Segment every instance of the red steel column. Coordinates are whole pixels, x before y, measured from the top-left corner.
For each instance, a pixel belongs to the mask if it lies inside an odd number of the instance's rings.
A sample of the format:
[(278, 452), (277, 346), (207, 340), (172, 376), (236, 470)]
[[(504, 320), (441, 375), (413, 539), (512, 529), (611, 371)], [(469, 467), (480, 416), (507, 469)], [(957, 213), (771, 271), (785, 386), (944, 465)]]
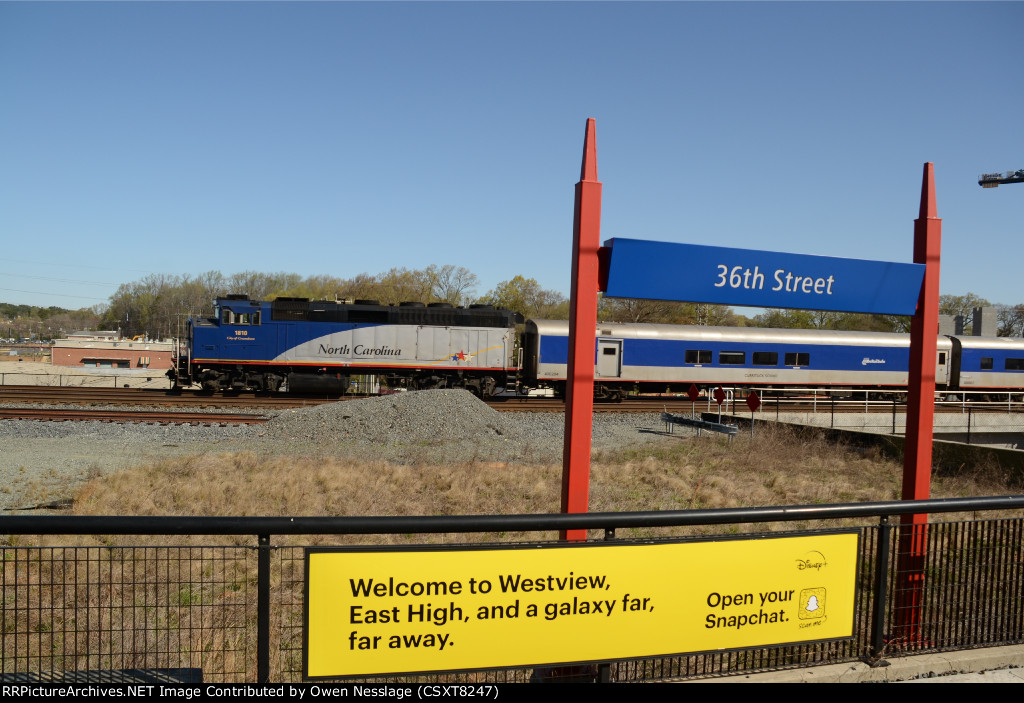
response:
[[(584, 513), (588, 511), (592, 427), (596, 329), (597, 317), (601, 198), (602, 185), (597, 179), (595, 120), (591, 118), (587, 120), (580, 181), (576, 184), (573, 231), (572, 277), (570, 296), (569, 349), (563, 457), (561, 513)], [(561, 539), (586, 540), (586, 529), (562, 530)]]
[[(927, 264), (916, 312), (912, 320), (902, 500), (928, 499), (930, 493), (936, 376), (941, 238), (941, 219), (937, 217), (933, 164), (925, 163), (919, 217), (915, 220), (914, 237), (914, 262)], [(915, 643), (921, 638), (921, 614), (927, 539), (927, 514), (902, 515), (896, 587), (895, 636)]]

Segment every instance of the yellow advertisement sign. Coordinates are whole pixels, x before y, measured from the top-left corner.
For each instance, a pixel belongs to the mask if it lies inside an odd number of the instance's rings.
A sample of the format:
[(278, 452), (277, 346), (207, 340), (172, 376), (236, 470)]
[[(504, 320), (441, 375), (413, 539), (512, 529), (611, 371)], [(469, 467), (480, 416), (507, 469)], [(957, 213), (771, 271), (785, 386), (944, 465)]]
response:
[(394, 551), (307, 550), (305, 674), (309, 678), (527, 666), (568, 662), (600, 661), (852, 637), (858, 544), (858, 532), (725, 541), (519, 548)]

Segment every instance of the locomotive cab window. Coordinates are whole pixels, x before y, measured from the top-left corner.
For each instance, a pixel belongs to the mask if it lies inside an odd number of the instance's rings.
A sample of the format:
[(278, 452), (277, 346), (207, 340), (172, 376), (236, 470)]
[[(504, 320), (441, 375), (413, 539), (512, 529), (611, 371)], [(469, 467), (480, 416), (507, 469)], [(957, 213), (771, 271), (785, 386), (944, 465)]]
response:
[(754, 365), (765, 366), (774, 366), (778, 364), (778, 353), (774, 352), (753, 352), (752, 359)]
[(938, 359), (938, 365), (945, 365), (946, 363), (946, 353), (944, 352), (939, 352)]
[(260, 325), (260, 312), (256, 311), (249, 313), (236, 313), (229, 309), (223, 309), (221, 317), (222, 323), (228, 325), (239, 326)]
[(809, 366), (809, 353), (786, 353), (784, 358), (786, 366)]
[(1018, 371), (1024, 370), (1024, 358), (1007, 358), (1005, 361), (1005, 370), (1009, 370)]
[(712, 363), (712, 354), (711, 350), (685, 350), (684, 363), (691, 364), (708, 364)]
[(719, 353), (719, 364), (726, 365), (743, 365), (745, 362), (745, 352), (737, 351), (724, 351)]
[(982, 357), (980, 363), (980, 370), (993, 370), (993, 357)]

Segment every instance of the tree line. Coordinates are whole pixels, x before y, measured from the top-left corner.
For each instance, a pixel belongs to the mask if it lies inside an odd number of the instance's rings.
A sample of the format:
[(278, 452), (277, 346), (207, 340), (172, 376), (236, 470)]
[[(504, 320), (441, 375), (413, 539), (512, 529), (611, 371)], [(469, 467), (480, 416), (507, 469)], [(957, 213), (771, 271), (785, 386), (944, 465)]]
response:
[(69, 310), (54, 306), (44, 308), (35, 306), (0, 303), (0, 338), (17, 340), (22, 339), (48, 340), (63, 337), (76, 330), (85, 329), (94, 329), (98, 323), (99, 317), (94, 310), (87, 308), (76, 310)]
[[(783, 328), (852, 330), (906, 333), (910, 331), (910, 317), (902, 316), (796, 310), (771, 309), (760, 315), (755, 316), (748, 324), (752, 326)], [(963, 295), (941, 294), (939, 301), (939, 314), (962, 318), (965, 334), (970, 335), (974, 320), (974, 312), (976, 308), (995, 307), (997, 314), (997, 336), (1010, 337), (1024, 337), (1024, 304), (1009, 305), (1005, 304), (994, 304), (973, 293), (969, 292)]]
[(182, 333), (187, 318), (210, 316), (213, 311), (213, 299), (229, 294), (245, 294), (254, 300), (271, 300), (283, 297), (294, 297), (318, 300), (376, 300), (383, 304), (397, 304), (403, 301), (442, 302), (463, 305), (474, 301), (473, 292), (478, 283), (476, 275), (463, 267), (431, 265), (421, 271), (397, 268), (375, 275), (362, 273), (352, 278), (341, 278), (327, 275), (303, 276), (294, 273), (246, 271), (227, 276), (218, 271), (209, 271), (196, 276), (155, 274), (121, 285), (101, 312), (101, 326), (118, 329), (126, 336), (144, 334), (153, 338), (175, 337)]
[[(422, 269), (393, 268), (378, 274), (361, 273), (350, 278), (321, 275), (303, 277), (296, 273), (247, 271), (229, 275), (214, 270), (197, 275), (154, 274), (121, 285), (106, 304), (76, 311), (0, 304), (0, 317), (15, 337), (57, 338), (79, 329), (117, 329), (125, 336), (143, 335), (157, 340), (181, 335), (187, 318), (212, 316), (214, 299), (231, 293), (246, 294), (253, 300), (271, 300), (285, 296), (321, 300), (374, 300), (389, 306), (407, 301), (444, 302), (460, 307), (475, 303), (489, 304), (519, 312), (526, 318), (569, 319), (569, 301), (561, 292), (543, 288), (536, 279), (517, 275), (478, 295), (479, 278), (463, 266), (433, 264)], [(771, 309), (749, 319), (722, 305), (602, 297), (599, 301), (598, 319), (607, 322), (680, 324), (898, 332), (909, 332), (910, 318), (900, 316)], [(940, 296), (940, 314), (963, 315), (969, 331), (974, 309), (991, 305), (988, 301), (972, 293)], [(999, 336), (1024, 336), (1024, 304), (997, 306)]]
[[(152, 338), (174, 337), (181, 333), (188, 318), (212, 315), (212, 300), (227, 294), (245, 294), (256, 301), (288, 297), (343, 301), (372, 300), (385, 305), (396, 305), (404, 301), (444, 302), (457, 306), (488, 304), (518, 312), (526, 318), (569, 319), (569, 300), (558, 291), (544, 288), (536, 279), (517, 275), (478, 295), (479, 278), (467, 268), (450, 265), (429, 265), (423, 269), (394, 268), (378, 274), (361, 273), (349, 279), (323, 275), (305, 277), (292, 273), (271, 273), (248, 271), (226, 276), (218, 271), (210, 271), (197, 276), (154, 274), (120, 286), (107, 305), (99, 310), (101, 328), (120, 330), (124, 336), (145, 335)], [(601, 298), (599, 305), (599, 319), (611, 322), (642, 322), (676, 324), (741, 325), (747, 321), (725, 306)]]

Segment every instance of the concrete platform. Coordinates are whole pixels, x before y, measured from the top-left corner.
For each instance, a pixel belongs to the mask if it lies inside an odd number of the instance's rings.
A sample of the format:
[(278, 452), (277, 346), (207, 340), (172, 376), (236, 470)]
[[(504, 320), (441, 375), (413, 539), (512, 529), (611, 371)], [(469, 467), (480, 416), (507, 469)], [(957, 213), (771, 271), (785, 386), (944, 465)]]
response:
[(700, 683), (1024, 683), (1024, 646), (1016, 645), (888, 659), (888, 667), (872, 667), (865, 663), (859, 662), (701, 680)]
[[(988, 410), (984, 412), (974, 411), (968, 414), (965, 410), (957, 412), (957, 408), (935, 413), (934, 430), (936, 439), (951, 441), (966, 441), (969, 420), (973, 443), (1002, 445), (1013, 449), (1024, 432), (1024, 414), (1021, 410), (1020, 404), (1016, 404), (1013, 412)], [(895, 425), (895, 434), (902, 435), (905, 431), (906, 413), (887, 414), (882, 413), (846, 412), (831, 414), (827, 409), (823, 412), (811, 413), (780, 413), (766, 412), (755, 419), (836, 429), (843, 429), (885, 434), (892, 434)], [(989, 438), (990, 442), (982, 441)]]
[(55, 387), (60, 386), (104, 387), (166, 389), (171, 385), (165, 370), (155, 369), (92, 369), (55, 366), (45, 362), (18, 362), (15, 357), (10, 359), (0, 357), (0, 385), (35, 385)]

